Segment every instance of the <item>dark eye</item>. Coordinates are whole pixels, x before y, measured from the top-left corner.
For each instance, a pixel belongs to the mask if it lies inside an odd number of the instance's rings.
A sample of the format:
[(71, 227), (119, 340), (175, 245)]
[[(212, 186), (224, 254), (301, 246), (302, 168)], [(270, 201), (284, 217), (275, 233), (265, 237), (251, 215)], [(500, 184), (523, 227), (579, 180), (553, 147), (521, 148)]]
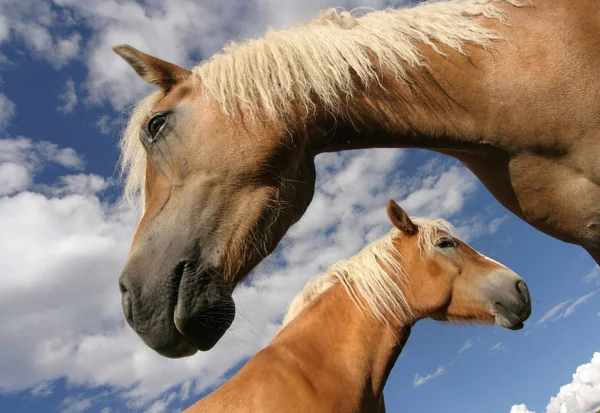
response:
[(150, 120), (147, 127), (149, 135), (150, 141), (154, 141), (166, 123), (167, 119), (167, 115), (163, 114), (153, 116)]
[(453, 239), (449, 238), (442, 238), (436, 242), (436, 246), (439, 248), (453, 248), (457, 246), (457, 244)]

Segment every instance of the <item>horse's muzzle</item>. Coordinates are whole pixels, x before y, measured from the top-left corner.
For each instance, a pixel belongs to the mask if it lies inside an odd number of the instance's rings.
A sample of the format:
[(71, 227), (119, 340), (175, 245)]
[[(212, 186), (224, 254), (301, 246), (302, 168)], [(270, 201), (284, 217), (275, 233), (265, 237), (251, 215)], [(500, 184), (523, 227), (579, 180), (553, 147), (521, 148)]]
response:
[(531, 300), (528, 288), (524, 280), (510, 270), (501, 271), (489, 278), (485, 291), (485, 296), (489, 303), (491, 315), (493, 314), (498, 325), (513, 330), (517, 330), (523, 328), (525, 322), (531, 314)]
[(165, 276), (153, 275), (136, 268), (135, 264), (129, 262), (119, 281), (122, 298), (122, 306), (126, 321), (147, 345), (165, 357), (178, 358), (192, 355), (199, 350), (206, 351), (215, 345), (232, 323), (235, 315), (235, 306), (231, 296), (232, 288), (225, 283), (219, 271), (214, 269), (202, 270), (192, 261), (179, 261)]

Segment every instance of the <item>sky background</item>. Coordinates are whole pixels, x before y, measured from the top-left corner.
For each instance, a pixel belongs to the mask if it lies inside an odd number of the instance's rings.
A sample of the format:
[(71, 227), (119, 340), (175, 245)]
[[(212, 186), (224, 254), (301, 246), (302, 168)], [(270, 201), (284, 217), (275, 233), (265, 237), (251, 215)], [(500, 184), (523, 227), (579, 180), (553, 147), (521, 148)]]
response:
[(317, 156), (318, 181), (315, 198), (304, 218), (292, 228), (277, 249), (235, 294), (238, 311), (233, 327), (212, 351), (177, 360), (164, 359), (145, 346), (123, 320), (117, 283), (129, 248), (137, 217), (121, 201), (116, 171), (118, 137), (130, 105), (150, 90), (110, 49), (121, 42), (190, 68), (232, 39), (261, 35), (269, 25), (280, 26), (302, 20), (329, 6), (387, 6), (384, 1), (368, 0), (332, 4), (324, 0), (172, 0), (168, 2), (120, 0), (0, 0), (0, 412), (178, 412), (194, 403), (236, 372), (247, 359), (271, 340), (289, 303), (308, 279), (390, 230), (384, 205), (392, 197), (412, 215), (449, 219), (475, 248), (512, 268), (527, 281), (533, 298), (533, 313), (523, 330), (515, 332), (496, 327), (461, 327), (426, 321), (417, 323), (384, 391), (389, 412), (596, 413), (600, 405), (600, 270), (583, 250), (541, 234), (506, 211), (461, 164), (447, 157), (423, 150), (369, 150)]

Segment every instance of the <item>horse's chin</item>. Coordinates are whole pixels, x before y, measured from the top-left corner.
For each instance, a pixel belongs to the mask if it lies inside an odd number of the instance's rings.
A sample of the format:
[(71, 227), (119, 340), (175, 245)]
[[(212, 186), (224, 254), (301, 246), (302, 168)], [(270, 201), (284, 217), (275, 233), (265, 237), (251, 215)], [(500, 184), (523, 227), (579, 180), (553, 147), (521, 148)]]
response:
[(180, 336), (178, 340), (174, 342), (171, 342), (167, 345), (157, 348), (153, 347), (148, 343), (146, 343), (158, 353), (163, 356), (169, 358), (179, 358), (188, 357), (193, 355), (197, 353), (198, 349), (197, 347), (184, 337)]
[(500, 326), (512, 330), (521, 330), (524, 326), (523, 320), (516, 314), (507, 309), (506, 307), (496, 302), (493, 313), (496, 323)]
[(223, 336), (233, 321), (234, 315), (229, 317), (225, 316), (217, 322), (205, 322), (203, 314), (187, 315), (181, 316), (177, 306), (174, 319), (176, 329), (189, 344), (193, 347), (193, 351), (189, 354), (184, 354), (179, 357), (184, 357), (192, 355), (198, 351), (207, 351), (213, 348)]
[(235, 305), (231, 295), (231, 287), (226, 284), (220, 272), (215, 269), (205, 270), (199, 272), (191, 266), (186, 265), (183, 271), (178, 291), (173, 320), (177, 331), (198, 350), (207, 351), (214, 347), (231, 325), (235, 316)]

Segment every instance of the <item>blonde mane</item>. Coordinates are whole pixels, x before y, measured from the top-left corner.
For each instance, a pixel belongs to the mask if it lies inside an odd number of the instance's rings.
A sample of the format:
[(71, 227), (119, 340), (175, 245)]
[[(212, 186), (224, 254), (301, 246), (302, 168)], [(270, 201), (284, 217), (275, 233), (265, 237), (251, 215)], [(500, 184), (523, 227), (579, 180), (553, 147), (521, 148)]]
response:
[[(401, 287), (402, 283), (407, 282), (405, 273), (402, 266), (402, 255), (394, 245), (393, 240), (402, 237), (402, 232), (394, 227), (388, 234), (366, 246), (359, 253), (347, 260), (340, 261), (335, 264), (325, 273), (315, 276), (293, 300), (283, 321), (280, 331), (307, 306), (329, 288), (337, 284), (343, 285), (354, 303), (360, 308), (369, 312), (386, 324), (391, 317), (400, 321), (409, 316), (411, 312)], [(418, 238), (418, 243), (421, 254), (428, 254), (432, 252), (436, 239), (436, 232), (441, 230), (451, 234), (454, 230), (451, 224), (442, 219), (430, 220), (415, 217), (412, 222), (419, 227)], [(359, 298), (360, 296), (366, 304), (367, 309)]]
[(242, 44), (231, 43), (224, 48), (224, 53), (214, 55), (204, 63), (193, 70), (206, 94), (219, 102), (226, 113), (232, 116), (242, 108), (254, 114), (263, 113), (272, 117), (283, 117), (297, 105), (305, 109), (306, 116), (312, 114), (318, 105), (335, 114), (340, 113), (343, 105), (357, 87), (356, 80), (365, 87), (380, 83), (383, 68), (396, 74), (397, 79), (404, 82), (408, 80), (408, 70), (426, 65), (417, 43), (422, 43), (442, 54), (439, 44), (464, 54), (462, 47), (465, 43), (486, 47), (490, 42), (501, 38), (498, 33), (482, 26), (474, 17), (483, 16), (505, 22), (505, 14), (497, 7), (498, 3), (522, 4), (517, 0), (458, 0), (451, 2), (430, 1), (410, 8), (374, 11), (361, 17), (353, 17), (351, 12), (338, 13), (335, 9), (330, 9), (308, 23), (282, 30), (269, 30), (263, 38), (249, 40)]
[[(441, 53), (440, 45), (464, 54), (463, 45), (468, 44), (487, 47), (491, 41), (502, 39), (498, 33), (481, 25), (476, 17), (480, 16), (505, 22), (505, 15), (497, 4), (504, 3), (520, 6), (522, 0), (456, 0), (451, 2), (429, 1), (410, 8), (374, 11), (356, 18), (358, 11), (340, 13), (335, 9), (330, 9), (308, 23), (281, 30), (269, 30), (264, 37), (247, 41), (241, 44), (231, 43), (225, 47), (223, 53), (216, 54), (193, 70), (196, 79), (205, 94), (218, 102), (226, 114), (233, 116), (241, 110), (257, 115), (282, 118), (300, 107), (307, 117), (319, 106), (334, 114), (343, 113), (343, 107), (359, 85), (367, 87), (380, 84), (382, 71), (386, 69), (394, 73), (399, 82), (409, 81), (409, 70), (427, 66), (418, 46), (419, 42)], [(142, 123), (152, 107), (162, 97), (162, 92), (157, 92), (139, 104), (135, 109), (121, 141), (121, 171), (125, 181), (125, 197), (131, 200), (142, 194), (146, 161), (139, 138)]]

